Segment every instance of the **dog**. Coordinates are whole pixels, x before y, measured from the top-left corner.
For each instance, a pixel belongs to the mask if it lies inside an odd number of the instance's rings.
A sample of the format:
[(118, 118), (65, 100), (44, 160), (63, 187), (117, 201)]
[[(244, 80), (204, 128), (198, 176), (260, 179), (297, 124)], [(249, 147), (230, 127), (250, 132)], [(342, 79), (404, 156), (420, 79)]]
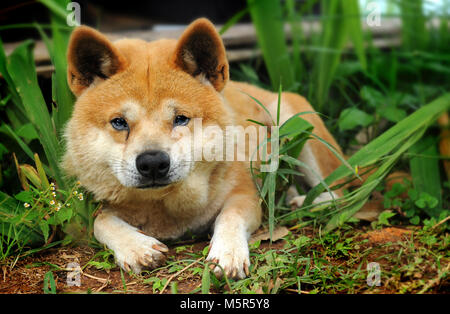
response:
[[(114, 251), (116, 262), (124, 270), (139, 273), (145, 268), (156, 267), (164, 263), (168, 247), (161, 242), (181, 237), (188, 232), (197, 233), (213, 230), (207, 261), (216, 262), (214, 271), (219, 277), (224, 273), (231, 278), (245, 278), (249, 273), (250, 262), (248, 244), (249, 236), (260, 226), (262, 217), (261, 202), (249, 169), (249, 161), (190, 160), (186, 157), (193, 153), (191, 142), (181, 130), (193, 131), (193, 119), (201, 119), (203, 126), (215, 126), (222, 130), (230, 125), (246, 127), (253, 124), (250, 119), (272, 126), (272, 118), (249, 95), (260, 101), (272, 115), (276, 117), (278, 94), (248, 84), (229, 80), (229, 67), (223, 43), (213, 24), (204, 17), (190, 23), (178, 40), (165, 39), (149, 42), (136, 39), (124, 39), (112, 42), (99, 32), (86, 26), (79, 26), (72, 33), (68, 48), (68, 85), (77, 98), (72, 115), (65, 129), (66, 149), (62, 163), (67, 174), (78, 178), (84, 187), (104, 204), (94, 223), (94, 235), (98, 241)], [(311, 138), (306, 144), (298, 158), (308, 166), (302, 169), (307, 185), (314, 186), (339, 166), (341, 161), (320, 141)], [(306, 99), (294, 93), (282, 92), (280, 124), (299, 112), (314, 111)], [(301, 116), (314, 126), (314, 133), (332, 145), (340, 152), (339, 146), (317, 114)], [(301, 206), (304, 196), (294, 195), (290, 202)], [(336, 197), (323, 192), (315, 202)]]

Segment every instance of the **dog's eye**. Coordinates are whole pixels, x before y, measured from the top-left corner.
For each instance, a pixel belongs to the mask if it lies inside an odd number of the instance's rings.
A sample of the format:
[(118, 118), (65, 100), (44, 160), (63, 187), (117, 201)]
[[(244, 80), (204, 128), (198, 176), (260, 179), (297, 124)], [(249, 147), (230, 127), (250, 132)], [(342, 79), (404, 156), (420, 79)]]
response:
[(174, 122), (174, 126), (184, 126), (188, 124), (190, 120), (191, 119), (183, 115), (179, 115), (175, 117)]
[(129, 127), (125, 119), (123, 118), (114, 118), (114, 119), (110, 121), (111, 125), (117, 130), (121, 131), (122, 130), (128, 130), (129, 128)]

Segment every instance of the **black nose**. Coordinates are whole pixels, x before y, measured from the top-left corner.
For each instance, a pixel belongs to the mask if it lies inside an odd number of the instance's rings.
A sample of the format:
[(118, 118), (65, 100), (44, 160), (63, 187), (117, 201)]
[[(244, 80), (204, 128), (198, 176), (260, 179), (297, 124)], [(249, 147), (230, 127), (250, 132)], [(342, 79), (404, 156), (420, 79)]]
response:
[(168, 154), (162, 151), (158, 151), (148, 151), (139, 155), (136, 159), (136, 165), (137, 169), (141, 175), (147, 178), (156, 179), (160, 179), (166, 176), (169, 170), (170, 166), (170, 158)]

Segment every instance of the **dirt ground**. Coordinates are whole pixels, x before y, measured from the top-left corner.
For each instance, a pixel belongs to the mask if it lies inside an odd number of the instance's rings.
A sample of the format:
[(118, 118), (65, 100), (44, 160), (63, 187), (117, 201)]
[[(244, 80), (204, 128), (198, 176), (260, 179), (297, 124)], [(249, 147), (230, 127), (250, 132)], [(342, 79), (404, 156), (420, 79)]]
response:
[[(84, 267), (94, 256), (99, 251), (89, 247), (58, 247), (18, 260), (13, 267), (3, 265), (0, 274), (0, 294), (43, 294), (44, 276), (49, 270), (53, 270), (57, 293), (153, 293), (152, 284), (144, 283), (142, 276), (131, 276), (115, 267), (107, 271), (103, 269), (99, 270), (91, 266), (83, 268), (81, 276), (81, 287), (67, 285), (68, 264), (75, 262)], [(385, 244), (404, 240), (411, 235), (411, 230), (393, 227), (377, 230), (361, 230), (360, 239), (369, 239), (361, 249), (373, 248), (370, 254), (372, 260), (378, 257), (395, 252), (399, 247)], [(162, 278), (166, 278), (170, 281), (178, 281), (178, 293), (190, 293), (201, 286), (201, 275), (186, 276), (182, 278), (175, 276), (165, 268), (150, 275)], [(444, 278), (441, 283), (435, 284), (434, 288), (430, 289), (426, 293), (449, 293), (449, 278)], [(261, 243), (259, 249), (281, 249), (286, 241), (282, 239), (270, 244), (266, 241)], [(184, 251), (177, 253), (175, 248), (171, 248), (167, 256), (174, 256), (176, 260), (186, 258), (189, 252)], [(190, 248), (190, 252), (199, 252), (209, 243), (204, 241), (196, 243)], [(398, 293), (390, 288), (388, 284), (379, 289), (376, 293)], [(422, 275), (424, 280), (435, 277), (431, 270), (424, 270)], [(380, 259), (380, 263), (384, 263), (383, 268), (390, 268), (389, 261)], [(313, 236), (307, 229), (302, 231), (303, 235)], [(170, 286), (166, 287), (162, 293), (171, 293)], [(330, 260), (331, 263), (342, 263), (341, 259), (336, 259), (336, 261)], [(283, 292), (289, 294), (289, 289)]]

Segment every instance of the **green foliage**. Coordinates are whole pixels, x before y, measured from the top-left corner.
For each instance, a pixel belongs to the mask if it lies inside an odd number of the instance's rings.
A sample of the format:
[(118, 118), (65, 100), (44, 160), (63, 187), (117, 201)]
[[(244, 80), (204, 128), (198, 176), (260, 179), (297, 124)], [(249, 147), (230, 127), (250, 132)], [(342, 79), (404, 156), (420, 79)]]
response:
[(385, 211), (384, 211), (379, 215), (378, 220), (376, 223), (377, 226), (389, 226), (390, 224), (388, 220), (397, 214), (392, 212), (392, 211), (387, 210)]
[(201, 290), (202, 294), (208, 294), (210, 290), (211, 285), (211, 281), (210, 276), (211, 271), (207, 264), (206, 264), (203, 271), (202, 278), (202, 283)]
[[(437, 210), (440, 201), (435, 197), (414, 187), (412, 183), (408, 180), (404, 179), (404, 183), (394, 183), (391, 189), (384, 193), (384, 197), (383, 204), (386, 209), (394, 209), (402, 214), (401, 216), (397, 215), (396, 223), (400, 223), (405, 220), (410, 224), (415, 225), (424, 224), (425, 226), (432, 221), (431, 225), (435, 225), (440, 221), (446, 218), (449, 214), (449, 210)], [(379, 225), (383, 225), (383, 223), (377, 223)], [(379, 222), (380, 222), (381, 216), (380, 214)], [(437, 215), (433, 214), (437, 212)]]
[(402, 40), (405, 47), (412, 50), (415, 49), (425, 49), (427, 46), (428, 38), (429, 34), (426, 29), (426, 19), (423, 12), (424, 0), (400, 0), (399, 4), (401, 12), (402, 26)]
[[(58, 243), (57, 238), (61, 236), (60, 230), (64, 231), (66, 241), (83, 239), (90, 241), (92, 237), (93, 218), (92, 213), (95, 207), (89, 195), (83, 196), (77, 184), (63, 175), (60, 165), (64, 144), (62, 133), (65, 124), (70, 117), (75, 99), (67, 84), (67, 65), (66, 54), (69, 37), (72, 29), (66, 25), (66, 8), (68, 0), (46, 0), (41, 2), (50, 9), (51, 25), (50, 23), (51, 39), (41, 25), (35, 24), (46, 45), (55, 70), (52, 77), (52, 104), (47, 104), (37, 78), (35, 63), (33, 56), (34, 43), (28, 39), (20, 45), (7, 57), (0, 39), (0, 71), (6, 83), (0, 91), (8, 94), (3, 100), (2, 107), (7, 118), (0, 126), (0, 132), (8, 138), (1, 146), (5, 154), (14, 153), (17, 174), (10, 170), (6, 179), (11, 180), (18, 174), (22, 192), (17, 193), (17, 188), (10, 188), (9, 193), (16, 195), (12, 197), (1, 191), (0, 215), (2, 260), (11, 254), (18, 254), (29, 248), (43, 245), (48, 246), (51, 242)], [(18, 162), (27, 159), (35, 160), (36, 168)]]
[(357, 127), (366, 127), (373, 123), (374, 117), (359, 109), (353, 107), (349, 108), (343, 110), (340, 115), (338, 124), (341, 131), (351, 130)]
[[(373, 190), (381, 183), (383, 178), (387, 175), (398, 160), (409, 148), (419, 140), (430, 125), (436, 120), (438, 116), (447, 111), (450, 107), (450, 94), (446, 94), (429, 104), (421, 108), (403, 120), (362, 148), (358, 152), (348, 159), (348, 163), (353, 167), (367, 167), (378, 163), (378, 169), (366, 179), (362, 186), (345, 198), (346, 204), (331, 219), (327, 224), (325, 230), (329, 231), (335, 228), (347, 220), (360, 209), (367, 200)], [(325, 181), (328, 185), (351, 174), (348, 167), (342, 165), (326, 178)], [(312, 200), (325, 190), (324, 185), (318, 185), (309, 192), (305, 201), (305, 205), (311, 204)]]
[[(13, 254), (21, 254), (25, 248), (48, 245), (52, 241), (59, 227), (65, 230), (68, 226), (75, 214), (74, 210), (83, 199), (83, 194), (79, 192), (77, 185), (68, 191), (57, 189), (53, 182), (45, 189), (39, 189), (30, 184), (27, 191), (23, 191), (16, 194), (13, 198), (0, 191), (0, 232), (1, 236), (0, 241), (0, 256), (2, 260)], [(65, 242), (70, 241), (71, 237), (66, 237)]]
[(319, 43), (321, 49), (315, 61), (315, 65), (313, 69), (313, 88), (310, 93), (310, 97), (318, 110), (322, 111), (328, 96), (328, 92), (332, 82), (344, 48), (350, 36), (352, 40), (363, 69), (366, 67), (366, 62), (362, 35), (361, 24), (359, 20), (359, 8), (356, 0), (345, 1), (333, 0), (324, 0), (320, 1), (323, 12), (322, 19), (322, 32)]
[(153, 293), (156, 293), (162, 290), (165, 286), (167, 282), (167, 278), (163, 278), (161, 279), (157, 277), (152, 277), (145, 279), (143, 282), (146, 284), (152, 285), (153, 291)]
[(281, 84), (288, 89), (293, 87), (294, 79), (286, 44), (284, 28), (283, 29), (282, 8), (280, 2), (271, 0), (248, 0), (248, 6), (253, 23), (255, 27), (258, 40), (268, 71), (269, 71), (273, 89), (277, 89)]
[(415, 189), (420, 192), (421, 195), (426, 195), (433, 200), (433, 206), (424, 206), (430, 202), (425, 199), (421, 201), (422, 207), (430, 217), (437, 217), (440, 213), (442, 205), (441, 188), (441, 182), (439, 164), (439, 155), (436, 141), (431, 135), (423, 138), (410, 149), (409, 151), (412, 155), (410, 159), (410, 167)]
[(116, 267), (116, 265), (114, 261), (114, 253), (113, 251), (109, 249), (98, 251), (95, 255), (83, 268), (89, 267), (92, 266), (99, 270), (103, 270), (108, 271)]
[[(251, 171), (254, 178), (260, 179), (261, 183), (256, 180), (256, 185), (262, 199), (268, 211), (268, 218), (270, 238), (271, 238), (275, 224), (275, 212), (277, 207), (275, 203), (276, 191), (286, 191), (288, 187), (292, 184), (294, 176), (303, 175), (295, 168), (299, 166), (310, 167), (297, 159), (304, 145), (312, 133), (313, 126), (305, 120), (300, 117), (304, 114), (315, 114), (312, 112), (305, 112), (295, 115), (287, 120), (279, 127), (281, 97), (281, 86), (280, 84), (278, 96), (278, 105), (276, 121), (272, 121), (278, 129), (278, 144), (279, 150), (274, 149), (274, 140), (266, 138), (260, 145), (257, 152), (261, 149), (265, 153), (267, 150), (267, 145), (272, 144), (271, 148), (273, 151), (267, 158), (267, 162), (263, 162), (263, 166), (269, 163), (274, 163), (278, 166), (270, 172), (261, 171), (253, 168), (253, 164), (251, 164)], [(253, 97), (249, 96), (271, 116), (268, 110), (263, 104)], [(260, 122), (252, 121), (258, 124)], [(274, 137), (275, 133), (270, 136)]]
[[(22, 139), (38, 138), (41, 145), (48, 164), (49, 174), (57, 181), (59, 188), (65, 188), (67, 183), (62, 174), (59, 163), (62, 152), (61, 147), (62, 138), (61, 134), (63, 126), (70, 116), (75, 98), (71, 93), (67, 83), (66, 75), (67, 71), (66, 51), (71, 29), (67, 27), (65, 18), (51, 13), (51, 25), (53, 37), (51, 41), (42, 29), (37, 25), (46, 44), (55, 70), (52, 81), (53, 87), (53, 93), (52, 97), (54, 105), (50, 113), (42, 93), (37, 78), (33, 54), (34, 42), (26, 41), (17, 47), (10, 56), (6, 57), (3, 46), (0, 39), (0, 71), (5, 78), (13, 101), (9, 105), (10, 117), (20, 115), (26, 120), (14, 128), (6, 127), (9, 132), (16, 140), (20, 139), (20, 147), (30, 155), (31, 150)], [(45, 5), (51, 7), (54, 13), (64, 11), (68, 1), (43, 1)], [(23, 136), (25, 125), (29, 131)]]

